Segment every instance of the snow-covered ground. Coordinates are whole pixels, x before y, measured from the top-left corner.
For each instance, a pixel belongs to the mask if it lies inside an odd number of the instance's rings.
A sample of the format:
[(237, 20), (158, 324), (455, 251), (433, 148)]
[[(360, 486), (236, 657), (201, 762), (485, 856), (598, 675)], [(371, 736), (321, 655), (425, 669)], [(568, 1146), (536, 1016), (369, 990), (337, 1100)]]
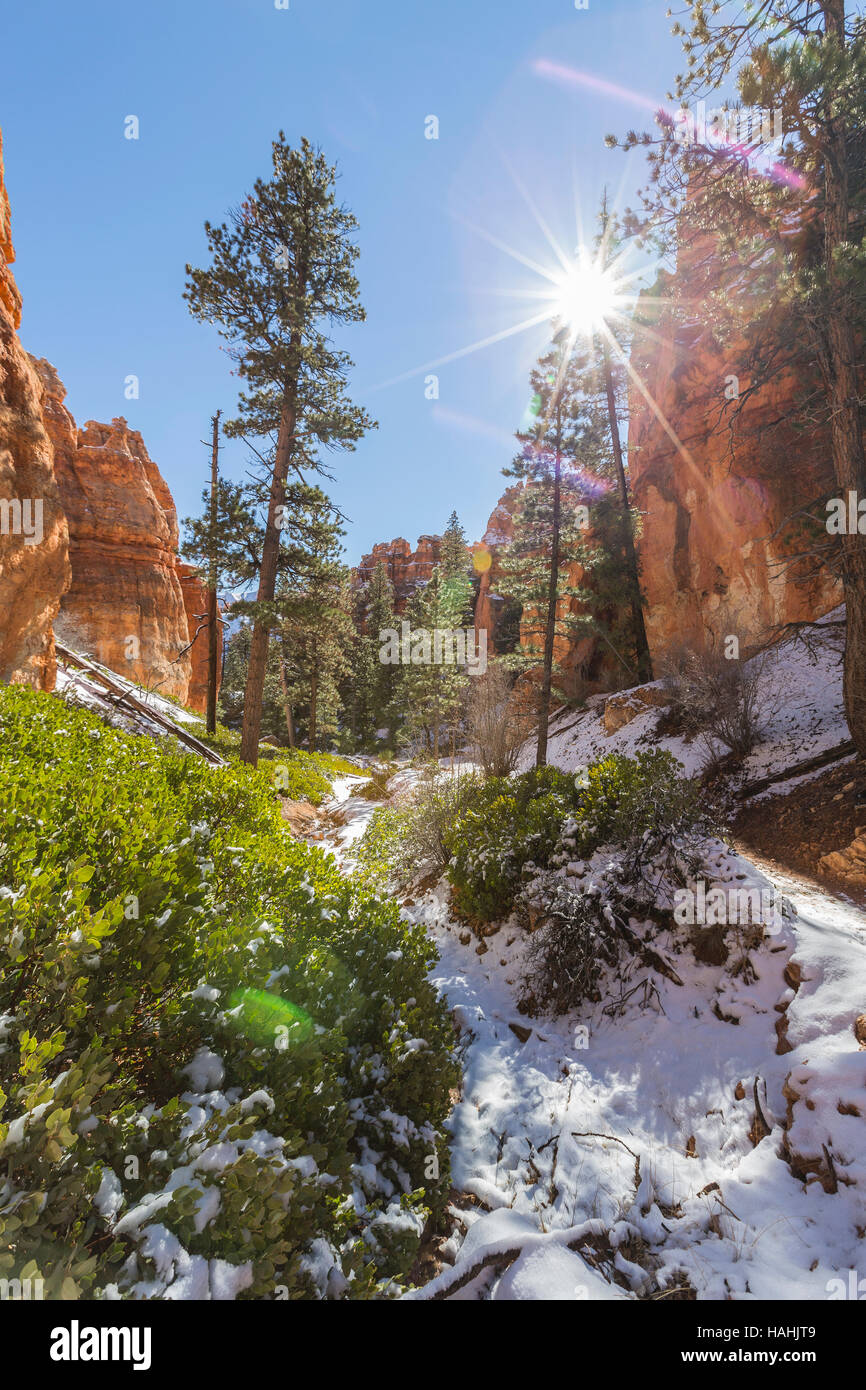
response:
[[(830, 1280), (862, 1265), (866, 1213), (866, 1052), (859, 1051), (852, 1024), (864, 1005), (860, 984), (866, 971), (866, 917), (831, 898), (776, 879), (799, 911), (795, 920), (751, 955), (758, 978), (749, 983), (726, 968), (700, 965), (668, 943), (682, 987), (636, 964), (624, 989), (650, 978), (658, 993), (638, 989), (619, 1011), (599, 1004), (559, 1021), (522, 1018), (514, 1005), (522, 952), (519, 934), (503, 926), (479, 957), (476, 938), (463, 946), (441, 891), (413, 911), (427, 923), (441, 952), (435, 980), (452, 1006), (466, 1042), (464, 1094), (451, 1119), (453, 1176), (456, 1188), (479, 1199), (483, 1207), (460, 1215), (472, 1224), (463, 1246), (451, 1245), (458, 1264), (439, 1278), (445, 1285), (484, 1250), (522, 1245), (527, 1232), (540, 1236), (497, 1283), (474, 1282), (460, 1296), (591, 1298), (623, 1295), (615, 1286), (599, 1291), (596, 1265), (610, 1274), (610, 1258), (635, 1292), (660, 1293), (685, 1279), (701, 1298), (826, 1299)], [(789, 1074), (816, 1109), (797, 1102), (790, 1139), (798, 1154), (820, 1158), (827, 1143), (840, 1184), (835, 1194), (794, 1177), (782, 1150), (786, 1101), (782, 1088)], [(588, 1260), (566, 1259), (562, 1244), (594, 1220), (596, 1240), (581, 1241)], [(773, 1129), (756, 1147), (751, 1140), (756, 1079), (762, 1112)], [(777, 1055), (776, 1006), (787, 1003), (789, 1053)], [(783, 978), (783, 968), (793, 958), (804, 979), (795, 996)], [(533, 1029), (523, 1044), (510, 1026)], [(838, 1114), (844, 1103), (858, 1107), (860, 1116)]]
[[(842, 703), (842, 668), (837, 637), (830, 624), (845, 612), (839, 609), (814, 626), (820, 638), (812, 654), (802, 643), (791, 642), (770, 650), (762, 660), (759, 705), (765, 726), (758, 746), (742, 765), (742, 777), (745, 782), (771, 775), (845, 742), (849, 736)], [(566, 770), (574, 770), (613, 750), (629, 755), (651, 746), (665, 748), (682, 763), (689, 776), (700, 771), (708, 755), (699, 741), (654, 734), (659, 710), (650, 706), (613, 735), (606, 734), (603, 720), (604, 696), (595, 696), (583, 712), (564, 711), (551, 727), (548, 748), (548, 761)], [(528, 744), (520, 760), (521, 771), (534, 763), (534, 747)]]
[[(404, 911), (427, 926), (440, 951), (434, 980), (454, 1012), (463, 1046), (464, 1090), (450, 1120), (453, 1182), (462, 1197), (440, 1275), (409, 1298), (532, 1299), (669, 1298), (685, 1285), (701, 1299), (821, 1300), (840, 1297), (866, 1273), (866, 1055), (855, 1034), (855, 1021), (866, 1009), (866, 915), (797, 879), (773, 873), (772, 886), (796, 909), (736, 969), (737, 949), (723, 967), (697, 963), (683, 927), (653, 940), (674, 964), (681, 986), (636, 961), (597, 1003), (556, 1021), (518, 1013), (524, 938), (506, 922), (482, 944), (451, 918), (444, 883)], [(813, 666), (802, 651), (787, 648), (773, 658), (766, 673), (785, 695), (747, 769), (749, 778), (782, 769), (846, 738), (838, 667), (828, 654)], [(609, 750), (628, 752), (647, 745), (658, 711), (649, 711), (607, 738), (597, 703), (570, 731), (550, 737), (550, 761), (572, 770)], [(333, 845), (339, 857), (363, 831), (376, 805), (350, 796), (352, 778), (334, 789), (343, 823)], [(720, 848), (718, 877), (767, 889), (772, 883), (759, 866)], [(694, 772), (695, 746), (667, 738), (662, 742)]]

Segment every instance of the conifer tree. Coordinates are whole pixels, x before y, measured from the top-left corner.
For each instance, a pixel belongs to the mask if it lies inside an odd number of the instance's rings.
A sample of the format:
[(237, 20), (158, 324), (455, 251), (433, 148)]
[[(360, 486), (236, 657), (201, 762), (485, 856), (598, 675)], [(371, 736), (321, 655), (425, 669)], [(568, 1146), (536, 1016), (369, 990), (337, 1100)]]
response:
[(457, 512), (453, 509), (443, 534), (440, 549), (440, 566), (444, 582), (452, 596), (454, 606), (459, 610), (459, 626), (469, 626), (473, 623), (472, 600), (472, 585), (469, 578), (470, 554), (464, 529), (460, 523)]
[(536, 767), (545, 765), (551, 694), (554, 687), (556, 638), (568, 637), (574, 628), (569, 608), (577, 593), (568, 575), (589, 516), (578, 483), (576, 456), (581, 448), (597, 457), (602, 451), (602, 418), (591, 406), (587, 383), (592, 357), (576, 348), (565, 329), (558, 330), (552, 347), (544, 353), (530, 375), (533, 399), (517, 437), (522, 449), (504, 473), (524, 483), (515, 519), (514, 538), (505, 558), (506, 588), (522, 605), (522, 630), (525, 646), (509, 663), (541, 668), (538, 708)]
[(459, 577), (447, 578), (443, 566), (437, 566), (428, 582), (416, 590), (407, 607), (407, 617), (410, 627), (410, 646), (411, 664), (403, 665), (400, 693), (406, 710), (407, 732), (409, 736), (422, 736), (433, 758), (438, 760), (444, 737), (449, 732), (454, 733), (464, 696), (470, 680), (465, 664), (458, 663), (456, 631), (461, 631), (464, 655), (467, 636), (463, 622), (468, 582), (464, 586)]
[(379, 660), (384, 639), (379, 634), (399, 629), (400, 623), (394, 612), (394, 592), (385, 565), (379, 560), (366, 583), (356, 592), (353, 603), (353, 615), (356, 635), (351, 646), (351, 691), (347, 693), (346, 702), (351, 704), (356, 738), (360, 747), (372, 746), (380, 730), (386, 729), (390, 738), (396, 730), (399, 717), (397, 691), (400, 679), (400, 667)]
[(323, 736), (336, 735), (341, 708), (340, 683), (349, 670), (353, 623), (349, 612), (348, 569), (340, 560), (342, 531), (322, 504), (320, 522), (321, 540), (305, 571), (284, 578), (277, 592), (279, 662), (290, 744), (297, 732), (299, 716), (311, 752), (316, 750)]
[(265, 471), (267, 505), (258, 558), (257, 592), (244, 706), (241, 758), (256, 763), (273, 607), (279, 568), (282, 522), (292, 500), (287, 486), (292, 478), (304, 483), (309, 472), (328, 474), (320, 451), (352, 448), (372, 423), (365, 411), (349, 403), (344, 391), (351, 359), (333, 346), (329, 336), (332, 326), (364, 319), (354, 267), (358, 252), (350, 238), (357, 221), (335, 198), (335, 170), (306, 139), (294, 150), (281, 131), (272, 148), (273, 172), (271, 180), (256, 179), (252, 194), (220, 225), (204, 224), (211, 260), (208, 268), (187, 267), (186, 299), (194, 317), (218, 325), (247, 389), (240, 394), (238, 417), (226, 424), (225, 433), (258, 441), (257, 452)]

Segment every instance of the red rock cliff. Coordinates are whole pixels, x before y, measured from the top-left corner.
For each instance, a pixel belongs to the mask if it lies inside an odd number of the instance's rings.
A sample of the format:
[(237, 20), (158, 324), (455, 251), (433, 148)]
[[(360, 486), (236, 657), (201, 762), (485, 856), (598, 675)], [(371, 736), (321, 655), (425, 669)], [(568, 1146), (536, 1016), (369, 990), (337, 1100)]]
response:
[(54, 368), (43, 360), (33, 361), (45, 387), (44, 417), (54, 448), (57, 485), (69, 528), (72, 583), (62, 600), (56, 631), (115, 671), (161, 693), (187, 701), (192, 665), (189, 654), (180, 655), (190, 640), (177, 560), (178, 526), (172, 497), (155, 463), (150, 459), (140, 434), (119, 417), (109, 425), (90, 421), (80, 430), (64, 403), (65, 390)]
[[(632, 386), (630, 403), (629, 464), (634, 501), (644, 518), (639, 550), (648, 637), (655, 664), (680, 643), (702, 649), (730, 633), (739, 637), (741, 653), (757, 646), (777, 624), (817, 618), (841, 602), (841, 591), (827, 573), (806, 562), (790, 562), (791, 554), (807, 548), (785, 519), (827, 486), (829, 454), (827, 438), (790, 427), (791, 409), (805, 389), (803, 381), (787, 373), (748, 397), (736, 422), (724, 391), (747, 392), (749, 384), (745, 342), (723, 350), (708, 328), (695, 321), (693, 304), (688, 321), (668, 307), (655, 325), (635, 337), (631, 360), (657, 410)], [(682, 257), (678, 281), (688, 296), (693, 267)], [(700, 316), (700, 288), (694, 296)]]
[(383, 563), (394, 590), (395, 612), (402, 614), (410, 597), (420, 583), (429, 580), (440, 557), (441, 537), (437, 535), (423, 535), (418, 538), (416, 549), (413, 553), (409, 541), (399, 537), (389, 542), (376, 544), (370, 554), (363, 556), (355, 572), (354, 583), (356, 587), (366, 585), (379, 561)]
[(51, 443), (42, 418), (42, 385), (17, 337), (21, 314), (21, 299), (9, 267), (14, 258), (10, 227), (10, 212), (3, 174), (2, 143), (0, 139), (0, 681), (27, 683), (46, 690), (54, 688), (56, 669), (52, 625), (64, 589), (69, 585), (68, 532), (55, 481)]

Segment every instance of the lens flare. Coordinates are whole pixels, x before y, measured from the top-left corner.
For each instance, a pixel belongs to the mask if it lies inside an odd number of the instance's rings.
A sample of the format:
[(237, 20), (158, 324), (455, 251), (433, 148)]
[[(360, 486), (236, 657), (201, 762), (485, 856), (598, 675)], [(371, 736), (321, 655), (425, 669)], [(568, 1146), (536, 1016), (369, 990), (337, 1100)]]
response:
[(315, 1027), (313, 1020), (302, 1008), (266, 990), (248, 988), (234, 991), (229, 1000), (230, 1009), (236, 1012), (232, 1021), (235, 1028), (244, 1036), (259, 1046), (286, 1050), (291, 1043), (307, 1041), (313, 1034)]
[(575, 262), (557, 281), (554, 305), (555, 316), (563, 320), (575, 332), (588, 333), (602, 326), (611, 316), (622, 311), (626, 302), (620, 283), (610, 269), (606, 269), (582, 251)]

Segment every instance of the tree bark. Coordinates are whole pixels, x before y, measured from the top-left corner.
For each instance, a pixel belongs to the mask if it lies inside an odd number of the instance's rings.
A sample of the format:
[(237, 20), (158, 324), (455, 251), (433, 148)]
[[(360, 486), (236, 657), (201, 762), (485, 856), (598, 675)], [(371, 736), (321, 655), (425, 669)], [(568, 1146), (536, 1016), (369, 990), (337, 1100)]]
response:
[(317, 730), (318, 672), (316, 659), (314, 658), (311, 671), (310, 688), (310, 708), (308, 737), (309, 751), (316, 752)]
[(222, 412), (218, 410), (212, 419), (213, 429), (211, 476), (208, 599), (208, 680), (206, 714), (206, 730), (212, 734), (216, 729), (216, 712), (218, 673), (218, 608), (217, 589), (218, 569), (216, 547), (218, 480), (219, 420)]
[(635, 638), (638, 676), (641, 681), (653, 680), (652, 664), (644, 620), (637, 560), (631, 524), (629, 495), (623, 460), (611, 366), (607, 340), (602, 336), (605, 383), (614, 458), (618, 477), (622, 511), (623, 544), (625, 551), (630, 593), (630, 600)]
[[(257, 599), (259, 603), (270, 602), (274, 599), (280, 547), (280, 531), (276, 517), (278, 507), (284, 504), (285, 491), (294, 439), (296, 412), (294, 403), (295, 387), (287, 391), (281, 415), (261, 561)], [(266, 673), (270, 628), (259, 616), (254, 622), (246, 681), (240, 755), (242, 761), (256, 766), (258, 759), (258, 746), (261, 728), (263, 692)]]
[[(866, 495), (866, 473), (862, 421), (859, 397), (855, 334), (844, 283), (846, 271), (838, 262), (838, 249), (849, 240), (849, 177), (846, 128), (842, 116), (828, 116), (824, 167), (824, 258), (829, 294), (826, 353), (831, 415), (831, 450), (835, 480), (846, 503), (852, 490), (860, 500)], [(844, 658), (843, 693), (845, 712), (851, 736), (861, 757), (866, 757), (866, 544), (857, 532), (842, 535), (842, 573), (846, 607), (846, 642)], [(845, 0), (824, 0), (825, 32), (835, 37), (841, 48), (845, 42)]]
[(548, 726), (551, 696), (559, 575), (559, 563), (561, 516), (561, 462), (562, 420), (561, 401), (558, 397), (556, 404), (556, 418), (553, 507), (550, 578), (548, 592), (548, 606), (544, 648), (542, 683), (539, 698), (538, 729), (536, 757), (536, 769), (545, 766), (547, 760)]

